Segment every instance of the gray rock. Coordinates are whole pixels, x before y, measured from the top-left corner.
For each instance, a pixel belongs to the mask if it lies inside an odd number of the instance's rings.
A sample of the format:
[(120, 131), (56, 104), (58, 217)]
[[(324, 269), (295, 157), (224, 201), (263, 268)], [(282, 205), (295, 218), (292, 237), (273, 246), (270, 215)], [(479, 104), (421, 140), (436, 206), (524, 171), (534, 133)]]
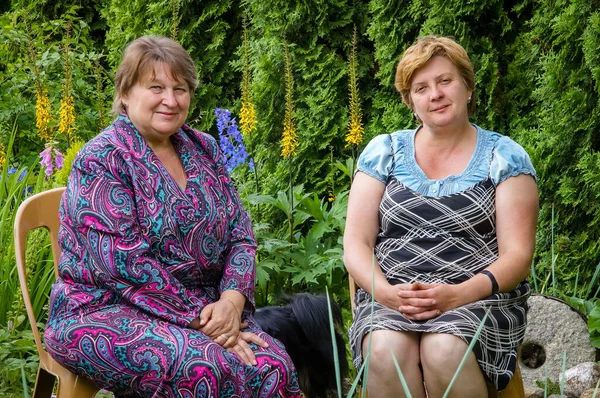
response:
[(565, 383), (564, 388), (565, 396), (570, 396), (578, 398), (587, 390), (595, 386), (600, 376), (600, 365), (594, 362), (586, 362), (580, 364), (565, 371)]
[(521, 361), (520, 366), (523, 378), (524, 387), (529, 390), (533, 390), (537, 388), (535, 381), (542, 381), (547, 377), (552, 378), (561, 375), (563, 352), (566, 352), (566, 370), (584, 362), (591, 362), (595, 360), (596, 351), (589, 341), (589, 334), (586, 321), (573, 309), (565, 303), (554, 298), (540, 295), (532, 295), (528, 301), (529, 306), (528, 323), (523, 344), (521, 346)]
[(523, 392), (525, 393), (524, 397), (527, 398), (544, 398), (544, 389), (537, 387), (533, 389), (530, 389), (526, 387), (524, 387), (525, 391)]
[[(587, 390), (583, 392), (583, 394), (578, 398), (594, 398), (595, 387), (593, 388), (587, 389)], [(596, 395), (596, 398), (600, 398), (600, 388), (599, 391)]]

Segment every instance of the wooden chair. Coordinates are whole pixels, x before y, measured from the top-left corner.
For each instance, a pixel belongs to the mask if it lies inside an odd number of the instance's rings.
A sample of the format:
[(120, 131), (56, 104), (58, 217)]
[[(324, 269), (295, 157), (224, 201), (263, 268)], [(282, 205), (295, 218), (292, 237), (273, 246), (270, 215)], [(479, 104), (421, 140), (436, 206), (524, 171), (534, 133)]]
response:
[[(488, 398), (524, 398), (525, 394), (521, 372), (518, 364), (519, 360), (517, 360), (517, 364), (514, 375), (506, 388), (498, 393), (492, 384), (487, 383), (488, 391)], [(354, 299), (356, 292), (357, 286), (353, 278), (349, 274), (349, 288), (351, 300), (352, 312), (353, 316), (355, 306)]]
[(44, 348), (37, 325), (27, 285), (26, 264), (25, 259), (27, 234), (33, 229), (44, 227), (49, 230), (54, 262), (55, 275), (58, 276), (58, 262), (61, 252), (58, 242), (58, 230), (60, 223), (58, 217), (59, 203), (65, 188), (57, 188), (34, 195), (23, 202), (19, 207), (16, 215), (14, 229), (14, 237), (16, 261), (23, 297), (40, 359), (33, 398), (51, 398), (56, 378), (58, 381), (56, 398), (90, 398), (95, 396), (99, 388), (89, 380), (72, 373), (53, 359)]

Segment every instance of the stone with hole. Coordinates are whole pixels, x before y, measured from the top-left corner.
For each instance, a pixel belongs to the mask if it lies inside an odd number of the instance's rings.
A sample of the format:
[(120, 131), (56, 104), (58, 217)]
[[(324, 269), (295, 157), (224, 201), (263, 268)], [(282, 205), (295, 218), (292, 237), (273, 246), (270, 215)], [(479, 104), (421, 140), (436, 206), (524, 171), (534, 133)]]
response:
[(552, 297), (540, 295), (532, 295), (528, 301), (529, 307), (527, 327), (523, 344), (520, 347), (521, 358), (520, 363), (524, 387), (533, 391), (537, 388), (536, 381), (543, 381), (545, 376), (556, 382), (555, 378), (561, 373), (562, 369), (563, 352), (566, 352), (566, 370), (581, 363), (595, 361), (596, 351), (589, 341), (589, 333), (587, 327), (587, 323), (578, 312), (561, 300)]

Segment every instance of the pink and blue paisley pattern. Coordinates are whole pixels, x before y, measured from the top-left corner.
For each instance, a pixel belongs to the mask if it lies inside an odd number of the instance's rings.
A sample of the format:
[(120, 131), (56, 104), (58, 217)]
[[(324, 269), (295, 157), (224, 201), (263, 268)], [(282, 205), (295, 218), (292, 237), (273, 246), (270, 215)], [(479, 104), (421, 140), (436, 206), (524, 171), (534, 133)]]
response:
[[(171, 137), (188, 178), (186, 189), (182, 189), (169, 174), (126, 116), (122, 114), (112, 125), (84, 146), (75, 160), (67, 188), (62, 200), (60, 214), (62, 225), (58, 236), (63, 250), (59, 266), (59, 276), (51, 292), (49, 318), (45, 335), (45, 344), (51, 355), (64, 366), (95, 381), (99, 386), (125, 396), (163, 397), (300, 397), (294, 366), (282, 344), (261, 331), (251, 314), (254, 309), (255, 255), (256, 244), (249, 219), (225, 170), (223, 158), (214, 138), (185, 126)], [(257, 333), (270, 344), (266, 349), (252, 345), (259, 365), (248, 367), (201, 332), (186, 327), (206, 305), (217, 300), (222, 292), (231, 289), (241, 292), (248, 300), (242, 317), (249, 325), (248, 330)]]

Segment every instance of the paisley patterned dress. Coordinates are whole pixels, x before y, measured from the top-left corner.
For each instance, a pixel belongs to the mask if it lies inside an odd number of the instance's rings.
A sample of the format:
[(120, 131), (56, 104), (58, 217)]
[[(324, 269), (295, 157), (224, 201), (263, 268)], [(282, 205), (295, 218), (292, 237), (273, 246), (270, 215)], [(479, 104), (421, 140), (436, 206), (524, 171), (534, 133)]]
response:
[[(476, 127), (478, 132), (478, 142), (473, 156), (464, 172), (457, 176), (452, 175), (443, 180), (429, 180), (415, 162), (414, 139), (416, 131), (403, 131), (375, 138), (360, 156), (358, 169), (385, 183), (386, 187), (379, 208), (379, 229), (374, 253), (382, 270), (390, 284), (401, 284), (413, 282), (459, 284), (486, 268), (498, 258), (498, 245), (496, 236), (495, 187), (507, 178), (521, 174), (529, 174), (535, 177), (535, 172), (526, 151), (508, 137)], [(424, 321), (413, 321), (406, 318), (399, 312), (375, 302), (372, 309), (372, 297), (360, 288), (355, 297), (354, 321), (349, 332), (355, 367), (362, 365), (362, 339), (372, 330), (389, 330), (452, 334), (470, 344), (489, 309), (489, 314), (473, 350), (483, 373), (499, 390), (505, 388), (514, 372), (517, 358), (516, 347), (523, 341), (526, 325), (527, 299), (531, 293), (529, 283), (525, 280), (512, 291), (494, 294), (482, 300), (448, 311), (437, 317)]]
[[(59, 237), (62, 250), (59, 267), (59, 276), (51, 291), (49, 317), (45, 334), (45, 346), (53, 358), (75, 373), (82, 375), (120, 396), (166, 397), (300, 397), (295, 369), (282, 344), (261, 331), (254, 319), (255, 243), (249, 219), (225, 170), (224, 161), (214, 138), (184, 126), (171, 138), (188, 178), (186, 188), (182, 189), (170, 175), (124, 113), (109, 127), (85, 145), (76, 158), (60, 210), (61, 226)], [(246, 307), (241, 319), (249, 324), (248, 330), (256, 333), (270, 344), (268, 349), (252, 345), (258, 365), (247, 366), (204, 334), (187, 327), (206, 305), (219, 299), (221, 293), (229, 288), (246, 296)]]

